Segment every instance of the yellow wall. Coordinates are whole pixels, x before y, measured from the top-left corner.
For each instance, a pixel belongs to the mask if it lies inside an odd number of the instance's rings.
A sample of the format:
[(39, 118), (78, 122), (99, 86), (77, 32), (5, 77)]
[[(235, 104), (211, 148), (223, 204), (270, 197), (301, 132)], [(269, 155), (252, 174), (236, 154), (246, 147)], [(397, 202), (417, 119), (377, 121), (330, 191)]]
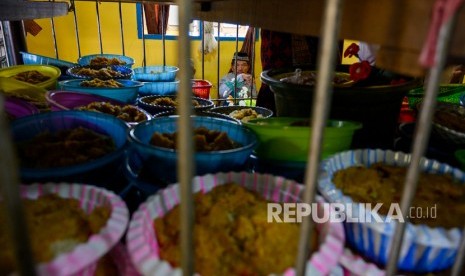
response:
[[(81, 55), (96, 54), (100, 52), (96, 7), (95, 2), (75, 2)], [(103, 53), (122, 54), (122, 46), (119, 15), (119, 3), (100, 3), (99, 8)], [(137, 29), (137, 21), (136, 4), (128, 3), (122, 3), (122, 11), (125, 54), (135, 59), (135, 67), (142, 66), (144, 53), (143, 48), (143, 40), (138, 38)], [(73, 12), (68, 15), (54, 18), (55, 30), (59, 59), (74, 62), (79, 58)], [(28, 52), (51, 57), (55, 56), (51, 19), (39, 19), (35, 21), (44, 29), (36, 36), (27, 35), (26, 39)], [(158, 65), (163, 64), (162, 40), (146, 39), (145, 43), (146, 65)], [(217, 91), (218, 54), (214, 52), (205, 56), (204, 65), (205, 70), (204, 79), (209, 80), (213, 85), (211, 96), (215, 98)], [(233, 54), (236, 49), (236, 41), (221, 41), (220, 47), (220, 78), (228, 72)], [(196, 40), (191, 42), (192, 56), (196, 70), (195, 78), (202, 78), (202, 56), (199, 50), (201, 40)], [(176, 40), (166, 40), (166, 65), (178, 65)], [(257, 41), (255, 51), (255, 75), (257, 79), (256, 85), (260, 85), (259, 76), (261, 70), (260, 53), (260, 43)], [(239, 42), (239, 50), (243, 42)]]

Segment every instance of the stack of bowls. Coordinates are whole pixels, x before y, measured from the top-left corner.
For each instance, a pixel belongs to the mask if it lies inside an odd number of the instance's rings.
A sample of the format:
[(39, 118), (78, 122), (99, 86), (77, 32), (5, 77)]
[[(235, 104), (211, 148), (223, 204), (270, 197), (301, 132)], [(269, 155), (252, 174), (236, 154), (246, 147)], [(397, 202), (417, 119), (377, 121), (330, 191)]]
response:
[(143, 82), (144, 84), (139, 91), (140, 94), (145, 96), (150, 95), (174, 95), (177, 93), (179, 85), (179, 80), (176, 80), (176, 75), (179, 70), (179, 68), (175, 66), (142, 66), (134, 69), (134, 78), (135, 80)]

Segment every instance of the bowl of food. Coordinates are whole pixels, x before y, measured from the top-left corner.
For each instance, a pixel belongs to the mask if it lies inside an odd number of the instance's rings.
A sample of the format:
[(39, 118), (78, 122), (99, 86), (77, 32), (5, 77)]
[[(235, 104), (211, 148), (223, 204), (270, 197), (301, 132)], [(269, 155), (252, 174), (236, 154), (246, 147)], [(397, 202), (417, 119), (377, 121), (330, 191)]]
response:
[(214, 107), (208, 111), (217, 113), (224, 114), (241, 121), (246, 122), (252, 119), (263, 118), (268, 118), (272, 116), (273, 112), (267, 108), (261, 107), (256, 107), (236, 106), (221, 106), (217, 107)]
[(14, 120), (22, 117), (36, 114), (40, 113), (36, 106), (24, 100), (18, 98), (10, 97), (6, 97), (5, 99), (4, 106), (7, 116), (10, 120)]
[[(465, 107), (457, 104), (446, 103), (442, 102), (438, 102), (433, 116), (433, 124), (432, 133), (444, 141), (453, 145), (460, 146), (465, 145)], [(421, 109), (421, 103), (419, 107)]]
[[(351, 210), (351, 221), (345, 221), (346, 234), (348, 243), (368, 259), (382, 266), (387, 264), (396, 223), (401, 223), (408, 217), (405, 233), (403, 239), (398, 262), (398, 270), (420, 273), (425, 273), (447, 269), (452, 266), (462, 235), (461, 231), (465, 217), (465, 210), (463, 206), (465, 173), (444, 163), (424, 158), (420, 162), (420, 173), (417, 190), (408, 214), (401, 214), (399, 205), (408, 166), (412, 155), (388, 150), (361, 149), (339, 153), (323, 161), (321, 168), (322, 172), (318, 180), (318, 191), (331, 203), (341, 203)], [(369, 209), (370, 204), (378, 204), (377, 208)]]
[(15, 66), (7, 67), (0, 70), (0, 77), (10, 78), (45, 89), (52, 89), (56, 88), (57, 81), (61, 74), (61, 70), (55, 66), (47, 65), (17, 65)]
[(79, 79), (92, 79), (97, 78), (102, 80), (115, 79), (130, 79), (132, 75), (133, 71), (128, 67), (121, 65), (109, 65), (109, 66), (98, 68), (94, 68), (91, 66), (75, 66), (70, 68), (65, 72), (71, 77)]
[[(234, 118), (224, 114), (211, 112), (207, 111), (199, 110), (201, 111), (194, 111), (194, 114), (192, 115), (199, 116), (204, 116), (218, 118), (231, 121), (238, 124), (242, 124), (240, 123), (242, 122)], [(167, 111), (159, 113), (158, 113), (152, 116), (155, 117), (165, 117), (169, 116), (178, 115), (176, 111)]]
[[(258, 157), (263, 160), (267, 160), (297, 162), (306, 162), (308, 155), (311, 137), (310, 120), (306, 118), (290, 117), (274, 117), (265, 119), (256, 119), (242, 123), (256, 133), (259, 141), (259, 145), (255, 152)], [(357, 122), (346, 121), (328, 120), (326, 127), (324, 129), (324, 139), (322, 145), (322, 154), (323, 158), (350, 148), (354, 132), (363, 126)]]
[(114, 116), (132, 125), (146, 120), (150, 120), (152, 117), (148, 112), (134, 105), (131, 105), (117, 100), (101, 96), (79, 92), (63, 91), (56, 90), (46, 92), (46, 98), (51, 107), (52, 111), (67, 110), (86, 110), (106, 113)]
[[(363, 81), (355, 82), (345, 81), (349, 71), (347, 66), (338, 66), (336, 70), (332, 88), (332, 98), (329, 110), (329, 118), (335, 120), (354, 121), (361, 122), (364, 126), (354, 135), (354, 146), (361, 148), (384, 148), (391, 147), (396, 135), (396, 130), (403, 99), (411, 89), (421, 86), (421, 81), (410, 77), (394, 75), (387, 71), (375, 78), (375, 81), (367, 83)], [(276, 101), (276, 117), (311, 117), (316, 86), (309, 83), (292, 82), (296, 67), (291, 68), (278, 68), (267, 70), (261, 73), (261, 80), (270, 87)], [(316, 72), (314, 67), (299, 67), (304, 72)]]
[(140, 95), (144, 96), (155, 95), (165, 96), (170, 95), (176, 95), (178, 91), (179, 85), (179, 80), (172, 80), (174, 81), (160, 82), (143, 82), (143, 86), (141, 87), (139, 91)]
[(161, 65), (155, 66), (146, 66), (134, 68), (134, 79), (139, 81), (150, 82), (172, 82), (176, 79), (176, 75), (179, 70), (179, 68), (175, 66), (165, 66)]
[(11, 127), (12, 136), (20, 165), (20, 176), (22, 181), (28, 183), (38, 181), (69, 181), (103, 185), (107, 185), (111, 188), (114, 173), (122, 165), (124, 152), (127, 144), (126, 139), (128, 128), (127, 124), (121, 120), (111, 115), (96, 112), (72, 110), (51, 112), (20, 118), (12, 122)]
[[(278, 176), (241, 172), (228, 172), (195, 177), (192, 183), (195, 201), (193, 237), (195, 272), (200, 275), (292, 275), (297, 253), (300, 223), (282, 223), (267, 220), (267, 204), (286, 203), (296, 203), (301, 201), (303, 187), (295, 182)], [(138, 272), (144, 275), (151, 275), (180, 273), (180, 253), (180, 243), (173, 235), (180, 236), (179, 203), (179, 184), (174, 184), (160, 191), (146, 200), (133, 215), (126, 238), (129, 255)], [(344, 246), (344, 231), (341, 223), (315, 222), (315, 230), (310, 238), (312, 242), (306, 267), (306, 275), (328, 275), (336, 267)], [(323, 200), (318, 196), (315, 206), (315, 213), (323, 212)], [(224, 258), (226, 253), (229, 258)]]
[[(125, 232), (129, 219), (129, 212), (123, 200), (110, 191), (97, 187), (89, 185), (63, 183), (57, 184), (52, 183), (42, 184), (35, 184), (29, 185), (21, 185), (20, 189), (23, 206), (26, 216), (32, 254), (36, 264), (36, 271), (38, 275), (94, 275), (95, 271), (106, 271), (107, 265), (104, 261), (113, 247), (117, 244)], [(9, 275), (17, 270), (12, 238), (7, 236), (8, 231), (0, 231), (0, 244), (2, 248), (0, 255), (0, 270), (3, 275)], [(4, 215), (0, 219), (3, 226), (9, 224)]]
[(106, 67), (110, 65), (122, 65), (131, 68), (134, 64), (134, 59), (130, 57), (122, 55), (114, 54), (92, 54), (83, 56), (78, 59), (78, 64), (82, 66), (91, 66), (94, 68), (99, 68)]
[[(172, 111), (176, 111), (178, 104), (178, 97), (173, 95), (174, 96), (163, 96), (153, 95), (151, 96), (143, 96), (138, 99), (138, 105), (153, 115), (161, 112)], [(199, 111), (203, 110), (204, 111), (209, 109), (213, 107), (214, 103), (210, 100), (194, 97), (192, 97), (192, 103), (194, 110)]]
[(137, 98), (139, 89), (141, 88), (143, 84), (137, 81), (123, 79), (117, 80), (109, 79), (111, 80), (102, 80), (98, 79), (86, 80), (71, 80), (63, 81), (59, 82), (60, 89), (68, 91), (72, 91), (83, 92), (91, 94), (98, 95), (117, 100), (127, 103), (135, 103)]
[(51, 65), (57, 67), (61, 70), (61, 74), (58, 80), (62, 80), (69, 79), (72, 77), (67, 76), (66, 71), (70, 68), (77, 65), (78, 64), (67, 61), (49, 57), (30, 53), (26, 52), (19, 52), (22, 56), (23, 62), (26, 65), (40, 64), (45, 65)]
[[(194, 156), (194, 160), (196, 165), (196, 174), (200, 175), (214, 172), (244, 169), (250, 155), (257, 143), (255, 134), (251, 131), (231, 121), (217, 118), (201, 116), (193, 116), (193, 136), (196, 152)], [(171, 116), (167, 117), (157, 117), (149, 121), (141, 123), (129, 131), (129, 141), (131, 146), (131, 150), (135, 150), (135, 158), (139, 158), (146, 167), (146, 169), (153, 177), (167, 183), (171, 183), (176, 182), (177, 176), (177, 168), (178, 152), (175, 138), (178, 132), (178, 126), (179, 116)]]
[(20, 99), (25, 101), (33, 105), (40, 110), (49, 108), (45, 97), (47, 90), (34, 85), (23, 82), (10, 78), (0, 77), (0, 93), (4, 94), (7, 97), (11, 97)]

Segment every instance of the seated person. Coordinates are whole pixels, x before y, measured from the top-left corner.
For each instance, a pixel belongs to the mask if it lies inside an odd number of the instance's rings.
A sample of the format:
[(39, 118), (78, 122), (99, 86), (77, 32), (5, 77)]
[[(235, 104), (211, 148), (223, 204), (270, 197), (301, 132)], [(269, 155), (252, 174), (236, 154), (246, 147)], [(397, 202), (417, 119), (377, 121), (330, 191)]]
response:
[[(219, 91), (219, 95), (221, 99), (227, 99), (225, 105), (234, 105), (234, 99), (241, 99), (245, 98), (256, 97), (256, 90), (252, 75), (251, 76), (250, 71), (251, 67), (249, 58), (247, 54), (242, 52), (237, 52), (233, 57), (231, 64), (231, 67), (227, 75), (221, 78), (220, 82)], [(238, 103), (241, 105), (245, 105), (245, 102), (241, 104), (242, 100)]]

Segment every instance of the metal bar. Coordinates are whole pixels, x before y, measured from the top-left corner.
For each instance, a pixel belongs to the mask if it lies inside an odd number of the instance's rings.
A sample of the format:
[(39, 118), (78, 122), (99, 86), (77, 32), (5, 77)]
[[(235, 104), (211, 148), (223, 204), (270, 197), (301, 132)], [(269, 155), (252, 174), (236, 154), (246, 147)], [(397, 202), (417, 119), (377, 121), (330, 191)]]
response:
[(96, 5), (97, 22), (98, 28), (99, 43), (100, 47), (100, 53), (103, 54), (103, 47), (102, 43), (101, 28), (100, 20), (99, 5), (99, 1), (97, 0), (95, 1)]
[(218, 26), (217, 31), (218, 42), (217, 47), (217, 81), (216, 83), (218, 84), (217, 89), (217, 105), (223, 102), (219, 101), (220, 97), (219, 85), (220, 83), (220, 57), (221, 51), (220, 53), (221, 47), (221, 35), (220, 31), (221, 27), (221, 23), (219, 22), (217, 22)]
[[(336, 63), (336, 53), (338, 49), (338, 39), (340, 30), (343, 0), (327, 0), (325, 4), (322, 26), (317, 65), (317, 71), (316, 94), (314, 100), (311, 121), (312, 119), (312, 137), (308, 155), (308, 159), (305, 177), (305, 187), (303, 197), (303, 202), (309, 204), (314, 201), (316, 181), (318, 174), (318, 167), (321, 156), (321, 146), (324, 134), (324, 129), (328, 115), (332, 94), (332, 84)], [(305, 275), (306, 263), (311, 245), (310, 237), (313, 230), (313, 223), (310, 216), (305, 216), (301, 224), (298, 254), (296, 262), (296, 275)]]
[(161, 23), (162, 46), (162, 50), (163, 66), (166, 66), (166, 42), (165, 31), (164, 26), (165, 26), (164, 22), (165, 14), (165, 9), (163, 8), (161, 16), (161, 20), (162, 24)]
[(0, 94), (0, 152), (3, 152), (0, 156), (0, 190), (3, 200), (5, 208), (5, 214), (7, 219), (8, 231), (12, 238), (19, 271), (19, 275), (35, 275), (35, 267), (32, 253), (30, 245), (30, 241), (20, 196), (18, 166), (14, 152), (14, 148), (4, 110), (4, 98)]
[(451, 276), (455, 276), (464, 275), (460, 273), (463, 271), (463, 266), (465, 258), (465, 225), (462, 231), (462, 237), (460, 245), (458, 249), (458, 252), (455, 258), (455, 262), (453, 267), (452, 270)]
[(55, 54), (56, 59), (60, 58), (59, 57), (57, 42), (56, 35), (55, 24), (54, 19), (55, 18), (51, 17), (51, 25), (53, 41)]
[(121, 0), (120, 0), (118, 4), (119, 4), (119, 8), (120, 24), (121, 41), (122, 45), (122, 54), (125, 55), (125, 51), (124, 34), (124, 27), (123, 23), (122, 8), (122, 4)]
[[(452, 31), (455, 24), (456, 14), (441, 27), (439, 34), (435, 56), (436, 63), (431, 69), (428, 78), (425, 95), (420, 113), (420, 115), (415, 132), (411, 161), (407, 173), (400, 205), (401, 210), (401, 214), (407, 214), (416, 191), (420, 172), (420, 162), (425, 152), (429, 139), (431, 127), (431, 123), (436, 103), (436, 98), (438, 91), (438, 86), (440, 82), (443, 68), (446, 60), (446, 56)], [(404, 235), (406, 223), (397, 223), (389, 256), (389, 260), (386, 271), (386, 275), (394, 275), (397, 270), (397, 262), (399, 257), (402, 241)], [(405, 220), (407, 223), (408, 219), (406, 216)]]
[(78, 56), (80, 59), (81, 55), (81, 50), (80, 41), (78, 25), (76, 10), (75, 2), (73, 0), (72, 4), (74, 7), (73, 13), (74, 15), (74, 19), (75, 31), (77, 44), (78, 52)]
[(201, 23), (202, 28), (201, 29), (202, 33), (201, 40), (202, 58), (202, 63), (201, 61), (202, 67), (201, 65), (202, 79), (204, 79), (205, 78), (204, 73), (204, 64), (205, 46), (205, 21), (202, 20)]
[(180, 87), (178, 95), (179, 100), (179, 115), (178, 130), (179, 134), (178, 147), (179, 148), (178, 155), (177, 171), (180, 188), (181, 201), (180, 205), (181, 217), (181, 262), (184, 275), (192, 276), (194, 272), (193, 227), (194, 215), (193, 211), (194, 205), (192, 191), (192, 179), (195, 169), (192, 133), (193, 129), (190, 115), (192, 111), (191, 95), (192, 95), (190, 79), (191, 77), (190, 62), (191, 46), (189, 32), (189, 25), (192, 18), (192, 0), (178, 0), (179, 10), (179, 35), (178, 52), (180, 68)]
[[(253, 99), (254, 98), (253, 93), (254, 87), (257, 92), (257, 88), (255, 82), (255, 45), (256, 47), (255, 42), (256, 36), (255, 38), (256, 33), (256, 29), (254, 27), (254, 31), (252, 37), (252, 47), (251, 66), (252, 80), (252, 84), (250, 94), (250, 105), (252, 105)], [(249, 27), (250, 29), (250, 26)]]
[[(237, 86), (237, 62), (238, 58), (235, 58), (234, 61), (235, 66), (234, 67), (235, 69), (233, 73), (234, 73), (234, 91), (232, 92), (234, 96), (233, 99), (234, 105), (236, 105), (238, 104), (237, 99), (238, 95), (236, 94)], [(235, 47), (235, 51), (234, 56), (238, 51), (238, 46), (239, 26), (240, 25), (236, 24), (236, 34)]]
[(146, 66), (146, 50), (145, 33), (145, 20), (144, 22), (145, 10), (144, 5), (145, 4), (141, 3), (141, 17), (142, 35), (142, 39), (143, 55), (143, 59), (142, 66)]

